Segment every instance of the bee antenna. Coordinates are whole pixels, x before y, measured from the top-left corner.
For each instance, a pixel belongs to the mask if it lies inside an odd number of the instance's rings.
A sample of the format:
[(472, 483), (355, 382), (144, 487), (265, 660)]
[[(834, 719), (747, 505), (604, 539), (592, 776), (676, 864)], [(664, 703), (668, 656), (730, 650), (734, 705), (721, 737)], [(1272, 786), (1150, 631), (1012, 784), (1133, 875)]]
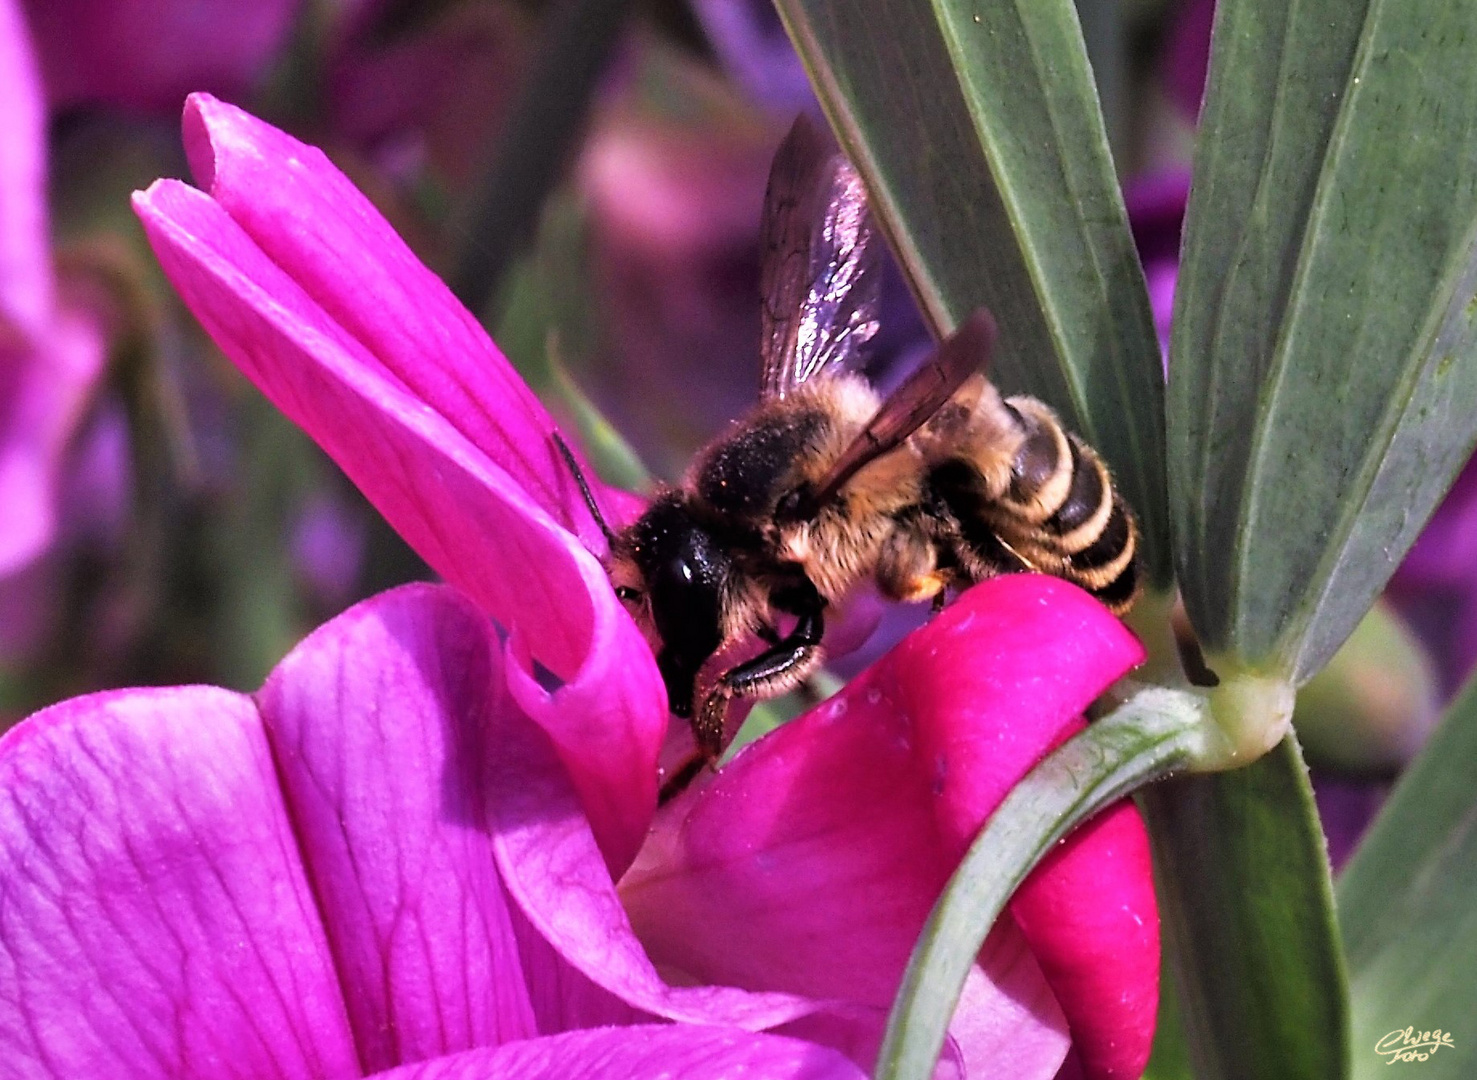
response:
[(584, 500), (594, 520), (613, 549), (616, 543), (616, 536), (604, 518), (585, 477), (571, 450), (558, 431), (552, 433), (552, 437), (559, 451), (574, 477)]

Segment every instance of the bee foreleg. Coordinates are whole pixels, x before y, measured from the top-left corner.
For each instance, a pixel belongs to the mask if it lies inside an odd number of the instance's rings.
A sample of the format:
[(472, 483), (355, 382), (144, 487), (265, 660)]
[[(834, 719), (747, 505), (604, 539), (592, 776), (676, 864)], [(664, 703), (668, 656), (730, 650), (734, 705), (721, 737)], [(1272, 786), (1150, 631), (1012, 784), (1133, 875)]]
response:
[(692, 724), (700, 752), (708, 762), (716, 761), (723, 749), (724, 723), (728, 703), (735, 698), (766, 698), (775, 696), (803, 682), (820, 664), (823, 658), (821, 642), (824, 633), (823, 598), (811, 587), (800, 591), (802, 611), (798, 612), (797, 622), (788, 635), (754, 658), (725, 672), (706, 696)]
[(818, 642), (798, 644), (786, 641), (723, 675), (705, 698), (693, 725), (700, 751), (707, 761), (716, 761), (722, 751), (725, 719), (728, 703), (736, 698), (762, 699), (777, 696), (803, 683), (822, 663), (823, 652)]

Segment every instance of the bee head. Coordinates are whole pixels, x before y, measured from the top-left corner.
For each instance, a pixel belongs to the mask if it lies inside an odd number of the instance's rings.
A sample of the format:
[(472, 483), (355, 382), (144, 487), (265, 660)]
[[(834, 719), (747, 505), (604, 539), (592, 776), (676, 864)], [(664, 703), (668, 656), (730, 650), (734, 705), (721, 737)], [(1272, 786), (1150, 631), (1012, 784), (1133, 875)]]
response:
[(656, 498), (641, 517), (620, 535), (608, 566), (613, 585), (622, 601), (643, 603), (661, 643), (656, 658), (668, 690), (672, 711), (680, 716), (690, 715), (694, 681), (702, 665), (722, 643), (724, 593), (732, 571), (732, 561), (711, 534), (691, 515), (680, 492), (668, 492)]

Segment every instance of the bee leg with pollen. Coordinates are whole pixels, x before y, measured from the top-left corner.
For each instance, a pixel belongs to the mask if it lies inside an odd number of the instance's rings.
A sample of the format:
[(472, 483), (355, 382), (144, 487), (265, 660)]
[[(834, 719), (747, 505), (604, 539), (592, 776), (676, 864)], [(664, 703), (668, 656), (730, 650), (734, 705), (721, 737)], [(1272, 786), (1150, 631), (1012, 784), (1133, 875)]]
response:
[(884, 542), (878, 555), (875, 576), (879, 589), (890, 599), (902, 602), (918, 602), (931, 599), (936, 613), (944, 604), (948, 588), (954, 583), (955, 574), (951, 568), (940, 564), (938, 542), (928, 529), (925, 522), (915, 517), (898, 521), (894, 529)]

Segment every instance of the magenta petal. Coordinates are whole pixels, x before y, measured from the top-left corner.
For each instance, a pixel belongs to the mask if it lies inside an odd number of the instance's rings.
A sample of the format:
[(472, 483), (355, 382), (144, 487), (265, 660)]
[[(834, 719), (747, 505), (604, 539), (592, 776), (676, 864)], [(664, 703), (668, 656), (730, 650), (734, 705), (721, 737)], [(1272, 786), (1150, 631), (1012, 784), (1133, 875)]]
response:
[(1135, 636), (1084, 591), (1056, 578), (1030, 574), (1000, 576), (971, 588), (926, 627), (908, 637), (873, 670), (888, 680), (883, 692), (897, 695), (897, 706), (916, 723), (919, 759), (929, 763), (937, 797), (935, 810), (956, 862), (998, 803), (1046, 753), (1078, 728), (1080, 714), (1112, 682), (1144, 659), (1144, 649)]
[(258, 696), (285, 795), (343, 985), (360, 1061), (370, 1072), (478, 1046), (495, 1045), (537, 1034), (505, 896), (493, 864), (483, 788), (491, 714), (510, 708), (499, 668), (501, 652), (489, 621), (467, 601), (445, 587), (409, 586), (360, 604), (307, 638), (274, 672)]
[(915, 765), (913, 725), (885, 700), (874, 681), (864, 675), (823, 706), (781, 728), (740, 754), (708, 786), (660, 814), (652, 838), (622, 883), (622, 896), (643, 941), (660, 962), (700, 981), (850, 1000), (885, 1009), (894, 997), (914, 941), (952, 868), (933, 814), (927, 773)]
[(826, 1004), (785, 994), (755, 994), (720, 986), (671, 986), (659, 975), (634, 932), (575, 797), (538, 727), (506, 713), (497, 726), (487, 787), (496, 861), (506, 886), (527, 922), (521, 937), (526, 972), (540, 1017), (558, 1017), (565, 1028), (605, 1022), (615, 1002), (623, 1003), (625, 1012), (616, 1011), (617, 1023), (642, 1015), (701, 1024), (721, 1024), (755, 1030), (771, 1028), (824, 1012)]
[[(706, 980), (888, 1004), (926, 914), (962, 852), (1000, 800), (1047, 751), (1079, 727), (1081, 709), (1144, 654), (1136, 639), (1084, 592), (1054, 579), (1023, 575), (1000, 578), (975, 587), (828, 702), (743, 751), (710, 785), (658, 815), (655, 835), (621, 886), (633, 920), (659, 961)], [(1060, 871), (1081, 890), (1074, 931), (1036, 934), (1048, 979), (1069, 1021), (1092, 1008), (1137, 1025), (1156, 984), (1139, 967), (1111, 967), (1095, 985), (1086, 952), (1108, 945), (1105, 912), (1097, 936), (1089, 921), (1095, 899), (1114, 906), (1130, 894), (1129, 920), (1140, 918), (1150, 931), (1126, 939), (1157, 964), (1157, 929), (1147, 860), (1137, 862), (1129, 838), (1122, 859), (1098, 845)], [(977, 1017), (960, 1016), (960, 1030), (998, 1031)], [(1123, 990), (1131, 1002), (1125, 1014), (1105, 996)], [(1074, 1025), (1073, 1036), (1091, 1041), (1099, 1027)], [(1028, 1012), (1036, 1008), (1028, 985), (1017, 983)], [(1033, 1034), (1049, 1037), (1045, 1015)]]
[[(1055, 578), (1014, 574), (974, 587), (925, 629), (909, 637), (882, 663), (896, 673), (902, 707), (917, 717), (921, 754), (933, 762), (938, 814), (946, 844), (956, 860), (1006, 793), (1051, 749), (1081, 728), (1080, 714), (1104, 688), (1145, 656), (1139, 641), (1084, 592)], [(1146, 836), (1135, 808), (1126, 804), (1079, 829), (1025, 885), (1010, 907), (1028, 937), (1066, 1017), (1088, 1078), (1135, 1075), (1147, 1058), (1157, 1004), (1158, 924)]]
[(556, 428), (550, 416), (472, 316), (437, 277), (420, 262), (363, 194), (318, 151), (231, 105), (199, 93), (190, 97), (184, 116), (184, 139), (198, 182), (271, 260), (291, 277), (331, 321), (363, 348), (368, 363), (438, 414), (514, 479), (548, 514), (595, 549), (604, 543), (550, 437)]
[[(876, 1008), (878, 1037), (914, 943), (958, 856), (938, 831), (931, 760), (921, 758), (915, 722), (897, 708), (885, 660), (825, 704), (747, 748), (707, 787), (658, 816), (655, 833), (622, 883), (622, 894), (639, 933), (659, 962), (698, 980), (848, 1000)], [(967, 1069), (1006, 1060), (1013, 1064), (1000, 1075), (1052, 1078), (1067, 1049), (1065, 1025), (1038, 968), (1012, 925), (998, 929), (951, 1028), (952, 1054)]]
[[(195, 314), (225, 351), (292, 419), (308, 430), (417, 550), (438, 570), (527, 643), (539, 661), (567, 682), (535, 712), (565, 757), (611, 865), (625, 865), (641, 841), (655, 801), (656, 756), (667, 724), (665, 693), (647, 644), (616, 600), (600, 565), (571, 534), (552, 521), (494, 461), (396, 383), (205, 195), (177, 182), (161, 181), (135, 198), (135, 206), (166, 271)], [(605, 696), (602, 740), (593, 747), (581, 740), (591, 721), (584, 709), (593, 687)]]
[(0, 742), (0, 1059), (18, 1075), (61, 1078), (206, 1076), (355, 1077), (360, 1075), (328, 946), (303, 872), (256, 709), (246, 697), (210, 688), (124, 691), (76, 699), (35, 715)]
[(1043, 861), (1015, 894), (1009, 909), (1027, 939), (1069, 1021), (1085, 1078), (1132, 1080), (1140, 1076), (1148, 1060), (1156, 1023), (1160, 958), (1159, 931), (1147, 833), (1135, 806), (1124, 801), (1084, 825)]
[(725, 1080), (750, 1076), (767, 1080), (864, 1080), (864, 1074), (840, 1055), (813, 1044), (771, 1035), (752, 1034), (728, 1028), (666, 1025), (575, 1032), (511, 1044), (491, 1050), (477, 1050), (376, 1075), (374, 1080), (668, 1080), (675, 1077), (694, 1080)]

